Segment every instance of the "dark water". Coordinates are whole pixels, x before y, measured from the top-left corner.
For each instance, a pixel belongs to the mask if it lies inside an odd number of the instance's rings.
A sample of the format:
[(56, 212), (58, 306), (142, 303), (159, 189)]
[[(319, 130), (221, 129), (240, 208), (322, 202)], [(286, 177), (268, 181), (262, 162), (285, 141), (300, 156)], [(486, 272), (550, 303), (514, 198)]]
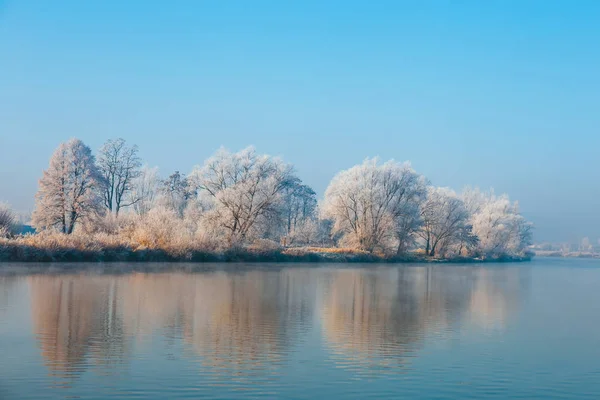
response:
[(11, 276), (5, 272), (23, 269), (20, 265), (0, 266), (0, 329), (0, 399), (99, 399), (258, 398), (331, 399), (344, 398), (367, 399), (428, 398), (435, 399), (529, 398), (546, 399), (563, 398), (600, 399), (600, 261), (540, 259), (526, 264), (431, 266), (290, 266), (246, 267), (234, 272), (231, 266), (212, 265), (216, 270), (197, 273), (133, 273), (118, 275), (93, 272)]

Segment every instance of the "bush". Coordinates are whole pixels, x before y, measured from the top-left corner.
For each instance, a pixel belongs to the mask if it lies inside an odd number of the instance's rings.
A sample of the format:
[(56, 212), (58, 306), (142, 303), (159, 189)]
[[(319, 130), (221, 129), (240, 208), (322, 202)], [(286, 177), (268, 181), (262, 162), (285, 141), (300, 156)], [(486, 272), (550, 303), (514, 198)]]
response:
[(248, 245), (248, 250), (252, 252), (259, 253), (270, 253), (280, 251), (282, 250), (282, 246), (278, 243), (272, 240), (266, 239), (256, 239), (249, 247)]

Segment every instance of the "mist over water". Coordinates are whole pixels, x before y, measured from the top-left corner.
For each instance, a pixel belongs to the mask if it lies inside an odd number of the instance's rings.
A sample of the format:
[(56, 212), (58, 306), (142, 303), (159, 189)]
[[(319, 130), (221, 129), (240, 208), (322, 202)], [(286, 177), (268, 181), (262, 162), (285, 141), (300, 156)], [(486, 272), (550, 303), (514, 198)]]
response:
[(508, 395), (541, 398), (598, 398), (600, 391), (599, 303), (600, 263), (582, 260), (538, 260), (528, 264), (447, 265), (439, 266), (274, 266), (258, 269), (248, 265), (235, 271), (229, 267), (198, 273), (185, 272), (108, 274), (86, 272), (0, 276), (0, 397), (4, 399), (48, 398), (316, 398), (399, 398), (504, 398)]

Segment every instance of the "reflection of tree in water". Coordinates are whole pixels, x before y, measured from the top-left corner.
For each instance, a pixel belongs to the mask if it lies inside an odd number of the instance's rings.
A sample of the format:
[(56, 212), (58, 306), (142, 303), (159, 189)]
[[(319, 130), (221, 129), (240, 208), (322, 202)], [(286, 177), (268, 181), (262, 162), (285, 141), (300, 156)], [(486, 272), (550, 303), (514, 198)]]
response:
[(2, 316), (6, 311), (12, 300), (17, 292), (17, 283), (20, 278), (16, 276), (4, 276), (0, 275), (0, 316)]
[(54, 375), (64, 377), (76, 377), (93, 363), (110, 372), (112, 363), (123, 363), (122, 357), (126, 354), (122, 324), (117, 312), (117, 285), (113, 278), (105, 277), (93, 277), (80, 275), (68, 276), (39, 276), (30, 276), (31, 298), (33, 326), (46, 364)]
[[(206, 365), (232, 373), (274, 368), (284, 360), (289, 348), (298, 337), (298, 331), (309, 325), (314, 307), (314, 284), (310, 285), (311, 271), (290, 268), (290, 271), (252, 271), (239, 274), (216, 273), (192, 275), (180, 273), (166, 274), (136, 274), (121, 276), (103, 276), (69, 275), (28, 277), (32, 295), (32, 315), (35, 331), (46, 363), (54, 375), (75, 377), (92, 365), (108, 367), (122, 362), (128, 351), (128, 337), (150, 342), (155, 333), (173, 340), (183, 338), (195, 351)], [(307, 291), (313, 290), (312, 295), (307, 295)]]
[(374, 271), (352, 270), (333, 270), (327, 280), (329, 284), (324, 293), (323, 314), (323, 323), (325, 338), (331, 346), (340, 364), (352, 367), (362, 367), (366, 364), (386, 364), (392, 357), (406, 355), (410, 350), (412, 344), (420, 338), (412, 332), (419, 330), (416, 326), (421, 323), (414, 298), (408, 297), (397, 305), (398, 282), (399, 284), (398, 269), (383, 269)]
[(168, 274), (136, 274), (125, 277), (127, 290), (123, 291), (123, 312), (126, 331), (140, 338), (146, 338), (158, 329), (165, 329), (165, 335), (172, 337), (182, 337), (202, 359), (204, 364), (224, 373), (240, 374), (265, 369), (274, 369), (284, 360), (290, 346), (299, 339), (299, 331), (307, 327), (314, 308), (314, 270), (290, 269), (281, 271), (250, 271), (237, 274), (223, 273), (193, 274), (176, 273)]
[[(324, 335), (335, 356), (336, 362), (346, 367), (402, 367), (427, 337), (442, 340), (457, 332), (468, 316), (469, 321), (484, 321), (491, 318), (504, 324), (508, 314), (517, 308), (520, 285), (518, 270), (494, 270), (443, 266), (419, 268), (383, 268), (371, 270), (333, 270), (328, 277), (323, 299), (322, 312)], [(496, 313), (500, 310), (500, 319)]]
[(138, 273), (120, 277), (123, 289), (121, 295), (121, 308), (125, 329), (128, 334), (143, 342), (151, 339), (153, 334), (160, 330), (165, 330), (164, 334), (169, 337), (174, 337), (180, 335), (181, 327), (183, 323), (181, 309), (183, 303), (188, 300), (189, 293), (187, 289), (193, 277), (185, 274), (150, 274)]
[(469, 313), (470, 320), (477, 325), (485, 329), (502, 329), (506, 324), (511, 314), (515, 313), (518, 309), (520, 300), (525, 287), (528, 283), (525, 279), (525, 275), (519, 272), (518, 268), (513, 268), (507, 269), (499, 269), (481, 268), (473, 272), (475, 278), (475, 282), (470, 300)]
[[(238, 375), (267, 376), (287, 360), (292, 347), (304, 338), (304, 330), (311, 328), (316, 298), (322, 298), (321, 306), (324, 337), (335, 353), (337, 362), (358, 367), (401, 366), (422, 344), (425, 337), (438, 340), (448, 337), (465, 328), (501, 328), (518, 307), (522, 284), (521, 273), (513, 269), (442, 266), (419, 268), (380, 268), (353, 270), (334, 270), (293, 268), (246, 271), (235, 274), (222, 272), (195, 274), (176, 273), (111, 276), (71, 275), (47, 276), (40, 275), (26, 278), (30, 286), (33, 325), (45, 361), (53, 375), (73, 377), (90, 368), (107, 373), (116, 373), (129, 356), (131, 339), (153, 346), (155, 336), (168, 346), (184, 342), (212, 373), (225, 377)], [(0, 281), (3, 291), (10, 284)]]
[(184, 337), (193, 347), (207, 365), (227, 373), (242, 374), (264, 369), (275, 370), (285, 360), (292, 342), (298, 338), (298, 328), (306, 326), (313, 309), (301, 291), (306, 287), (303, 283), (308, 277), (305, 271), (291, 270), (280, 272), (254, 271), (238, 274), (216, 274), (199, 277), (191, 282), (189, 289), (191, 301), (186, 301), (183, 306), (184, 322)]

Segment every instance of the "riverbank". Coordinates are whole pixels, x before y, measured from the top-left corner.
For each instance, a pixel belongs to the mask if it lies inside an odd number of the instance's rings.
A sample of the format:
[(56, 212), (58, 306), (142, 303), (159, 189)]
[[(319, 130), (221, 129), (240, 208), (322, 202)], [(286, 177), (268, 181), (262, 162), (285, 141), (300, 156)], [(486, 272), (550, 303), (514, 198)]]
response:
[(492, 262), (510, 262), (531, 261), (531, 256), (516, 257), (508, 256), (490, 258), (468, 257), (441, 258), (427, 257), (419, 253), (409, 253), (401, 257), (388, 257), (353, 249), (309, 247), (273, 248), (252, 247), (229, 249), (221, 251), (189, 248), (134, 248), (118, 241), (105, 243), (95, 240), (83, 240), (74, 238), (68, 241), (46, 239), (42, 241), (29, 238), (0, 240), (0, 262), (256, 262), (363, 263), (469, 263)]
[(535, 250), (535, 256), (542, 257), (549, 257), (572, 258), (583, 258), (600, 259), (600, 253), (586, 252), (571, 252), (553, 251), (549, 251)]

